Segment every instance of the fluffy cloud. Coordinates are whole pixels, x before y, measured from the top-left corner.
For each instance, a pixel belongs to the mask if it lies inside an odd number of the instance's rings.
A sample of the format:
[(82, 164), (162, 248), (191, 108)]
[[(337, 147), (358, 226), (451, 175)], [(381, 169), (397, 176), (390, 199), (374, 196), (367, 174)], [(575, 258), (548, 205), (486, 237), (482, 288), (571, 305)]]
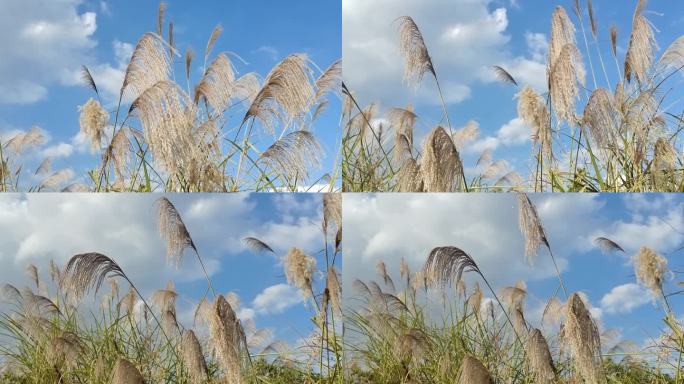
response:
[(297, 289), (287, 284), (278, 284), (266, 288), (256, 296), (252, 303), (255, 312), (261, 314), (275, 314), (280, 313), (293, 306), (303, 302), (301, 295)]
[(92, 38), (97, 26), (95, 13), (89, 12), (80, 13), (78, 9), (81, 0), (7, 0), (3, 2), (0, 14), (0, 49), (3, 53), (3, 58), (0, 62), (0, 103), (31, 103), (47, 97), (47, 86), (56, 83), (71, 83), (74, 73), (83, 62), (87, 62), (86, 53), (97, 44)]
[(608, 293), (603, 296), (600, 303), (602, 308), (606, 313), (613, 314), (619, 313), (623, 314), (628, 313), (637, 308), (650, 302), (651, 301), (651, 297), (648, 291), (637, 284), (630, 283), (628, 284), (620, 285), (615, 287)]
[(457, 103), (469, 97), (472, 85), (479, 81), (490, 82), (495, 80), (490, 67), (496, 64), (504, 66), (523, 83), (532, 83), (535, 87), (542, 86), (544, 69), (541, 58), (544, 47), (545, 38), (540, 34), (530, 34), (526, 36), (530, 57), (513, 57), (505, 47), (511, 38), (506, 33), (508, 25), (507, 9), (503, 8), (491, 9), (489, 0), (435, 0), (428, 3), (408, 0), (379, 0), (375, 1), (349, 0), (343, 2), (343, 55), (345, 62), (344, 80), (358, 95), (362, 102), (379, 101), (387, 106), (404, 105), (410, 102), (436, 104), (439, 100), (433, 80), (426, 77), (414, 96), (402, 82), (403, 62), (398, 50), (396, 17), (411, 15), (418, 25), (425, 39), (440, 79), (445, 97), (449, 103)]
[(531, 135), (529, 127), (524, 122), (521, 118), (514, 118), (500, 127), (495, 136), (488, 136), (476, 141), (471, 145), (464, 148), (464, 151), (468, 153), (480, 153), (487, 149), (495, 150), (501, 146), (512, 146), (524, 144), (531, 142)]

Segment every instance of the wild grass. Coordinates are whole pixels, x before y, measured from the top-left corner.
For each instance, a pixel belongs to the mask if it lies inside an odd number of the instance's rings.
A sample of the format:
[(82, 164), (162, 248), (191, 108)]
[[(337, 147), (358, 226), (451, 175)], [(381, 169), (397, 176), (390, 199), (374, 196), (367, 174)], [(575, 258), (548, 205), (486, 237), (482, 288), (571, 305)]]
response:
[[(66, 169), (51, 172), (49, 157), (33, 172), (24, 165), (25, 153), (45, 141), (44, 133), (37, 128), (16, 134), (0, 144), (0, 191), (139, 191), (225, 192), (246, 191), (302, 191), (331, 192), (339, 187), (340, 170), (337, 161), (326, 171), (321, 170), (322, 158), (335, 155), (339, 148), (323, 148), (315, 131), (331, 127), (316, 127), (319, 118), (328, 105), (339, 96), (341, 61), (337, 61), (322, 70), (302, 52), (288, 55), (273, 67), (264, 79), (256, 73), (239, 74), (234, 63), (247, 64), (236, 53), (213, 51), (223, 30), (219, 25), (211, 32), (202, 56), (196, 58), (193, 49), (181, 50), (174, 39), (173, 23), (165, 24), (166, 4), (160, 3), (156, 30), (144, 33), (139, 39), (128, 64), (117, 100), (112, 104), (102, 100), (98, 82), (111, 80), (95, 78), (86, 66), (82, 67), (83, 82), (92, 89), (93, 97), (80, 106), (80, 131), (100, 160), (87, 174), (74, 179), (74, 172)], [(197, 72), (202, 74), (194, 85)]]
[[(532, 312), (526, 309), (527, 288), (524, 281), (496, 290), (478, 267), (477, 249), (471, 254), (456, 246), (442, 246), (431, 249), (420, 269), (412, 272), (403, 257), (396, 267), (399, 276), (390, 276), (384, 260), (377, 261), (377, 279), (353, 282), (354, 294), (348, 295), (345, 312), (345, 343), (347, 350), (345, 369), (348, 382), (380, 383), (591, 383), (651, 384), (684, 382), (682, 359), (684, 338), (680, 314), (674, 314), (668, 302), (679, 297), (680, 291), (671, 289), (667, 276), (670, 272), (665, 258), (652, 249), (643, 246), (632, 258), (636, 282), (651, 292), (664, 318), (659, 336), (640, 345), (616, 337), (614, 330), (604, 328), (592, 315), (590, 303), (581, 291), (565, 293), (566, 285), (559, 271), (557, 289), (550, 292), (541, 319), (532, 319)], [(539, 257), (552, 257), (552, 247), (546, 237), (544, 228), (527, 196), (520, 195), (521, 234), (525, 239), (525, 252), (519, 256), (531, 264)], [(621, 246), (607, 238), (598, 238), (595, 243), (605, 252), (625, 253)]]
[[(438, 79), (438, 71), (429, 54), (430, 41), (425, 41), (418, 26), (410, 16), (398, 18), (398, 45), (405, 62), (404, 80), (410, 85), (418, 85), (426, 76), (434, 80), (443, 108), (443, 114), (424, 140), (416, 140), (414, 130), (420, 115), (411, 105), (396, 107), (381, 113), (376, 102), (360, 107), (350, 89), (343, 85), (346, 100), (343, 115), (345, 126), (343, 141), (343, 190), (348, 191), (404, 191), (408, 192), (527, 191), (585, 192), (602, 191), (624, 192), (659, 191), (684, 191), (684, 177), (679, 136), (683, 126), (682, 114), (673, 109), (681, 105), (677, 93), (684, 64), (684, 36), (680, 37), (662, 52), (658, 51), (653, 24), (647, 17), (647, 0), (637, 0), (625, 55), (619, 55), (617, 27), (598, 25), (591, 1), (573, 0), (572, 16), (559, 4), (551, 16), (550, 40), (546, 68), (548, 90), (543, 93), (519, 82), (502, 66), (493, 66), (492, 71), (503, 82), (516, 89), (518, 116), (530, 128), (531, 146), (528, 170), (514, 171), (505, 159), (494, 159), (490, 150), (482, 152), (469, 175), (465, 173), (461, 155), (479, 135), (479, 125), (472, 121), (462, 127), (453, 127)], [(431, 124), (423, 119), (422, 125)]]
[[(145, 295), (114, 258), (97, 252), (74, 255), (63, 268), (51, 261), (44, 281), (35, 264), (27, 267), (28, 282), (24, 289), (7, 284), (2, 287), (3, 306), (0, 315), (0, 380), (4, 383), (223, 383), (341, 383), (341, 290), (335, 266), (340, 263), (341, 245), (341, 220), (339, 195), (325, 195), (323, 205), (322, 248), (314, 252), (327, 263), (320, 267), (314, 257), (293, 246), (281, 260), (286, 280), (300, 290), (307, 299), (305, 305), (311, 313), (311, 333), (300, 343), (289, 344), (282, 340), (274, 340), (270, 329), (258, 329), (252, 319), (239, 319), (240, 299), (234, 292), (222, 294), (215, 291), (210, 276), (206, 275), (207, 290), (196, 307), (191, 325), (179, 321), (176, 303), (179, 297), (172, 281), (149, 295)], [(190, 251), (203, 264), (203, 259), (179, 213), (169, 200), (163, 197), (157, 201), (159, 228), (168, 250), (169, 262), (180, 263), (185, 251)], [(244, 242), (256, 251), (274, 253), (270, 246), (256, 238), (247, 238)]]

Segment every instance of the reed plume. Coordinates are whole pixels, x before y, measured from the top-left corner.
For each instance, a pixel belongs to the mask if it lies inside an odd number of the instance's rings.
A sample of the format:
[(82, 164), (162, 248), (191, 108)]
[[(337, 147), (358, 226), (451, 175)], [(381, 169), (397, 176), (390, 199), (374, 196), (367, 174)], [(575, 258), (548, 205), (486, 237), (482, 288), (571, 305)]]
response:
[(635, 274), (638, 282), (651, 291), (654, 300), (664, 299), (663, 290), (663, 285), (667, 269), (667, 260), (650, 248), (643, 246), (639, 250), (632, 258)]
[(404, 80), (410, 84), (417, 86), (422, 80), (425, 73), (429, 73), (436, 77), (436, 73), (430, 56), (422, 35), (418, 27), (414, 21), (410, 16), (404, 16), (397, 19), (399, 25), (398, 29), (399, 35), (399, 50), (404, 59)]
[(597, 327), (580, 295), (575, 293), (570, 296), (566, 305), (565, 314), (565, 322), (562, 329), (562, 342), (570, 351), (572, 355), (573, 366), (577, 374), (588, 384), (597, 384), (606, 383), (606, 378), (603, 369), (601, 351), (600, 335)]
[(465, 185), (465, 179), (461, 180), (463, 173), (463, 166), (461, 160), (460, 155), (448, 133), (440, 125), (431, 131), (426, 141), (423, 151), (423, 156), (422, 163), (420, 168), (424, 185), (425, 192), (452, 192), (456, 191), (463, 185)]
[(198, 384), (206, 382), (208, 380), (207, 367), (202, 351), (201, 346), (195, 334), (192, 330), (186, 330), (183, 334), (181, 345), (181, 354), (183, 361), (183, 363), (187, 370), (189, 375), (190, 383), (194, 383)]
[(315, 268), (316, 260), (310, 256), (306, 255), (301, 249), (293, 247), (289, 249), (288, 253), (284, 256), (283, 261), (285, 275), (288, 282), (300, 290), (302, 294), (305, 298), (311, 298), (313, 295), (312, 282), (313, 284), (313, 275)]
[(123, 358), (118, 358), (114, 366), (112, 373), (111, 384), (144, 384), (145, 381), (140, 372), (132, 363), (127, 360)]
[(176, 266), (180, 265), (185, 249), (190, 248), (196, 252), (197, 250), (195, 245), (179, 213), (173, 204), (165, 197), (162, 197), (156, 200), (156, 204), (158, 227), (160, 236), (166, 241), (167, 256), (167, 260)]
[(526, 341), (527, 360), (528, 366), (535, 379), (535, 383), (542, 384), (551, 384), (555, 382), (556, 378), (556, 374), (552, 358), (547, 341), (546, 340), (539, 329), (534, 329), (529, 335)]
[(101, 106), (99, 102), (91, 98), (81, 108), (81, 112), (79, 120), (80, 124), (80, 132), (90, 140), (92, 149), (94, 151), (100, 149), (102, 138), (109, 121), (109, 115), (105, 109)]
[(464, 355), (458, 374), (457, 384), (494, 384), (494, 381), (486, 367), (476, 358), (470, 355)]

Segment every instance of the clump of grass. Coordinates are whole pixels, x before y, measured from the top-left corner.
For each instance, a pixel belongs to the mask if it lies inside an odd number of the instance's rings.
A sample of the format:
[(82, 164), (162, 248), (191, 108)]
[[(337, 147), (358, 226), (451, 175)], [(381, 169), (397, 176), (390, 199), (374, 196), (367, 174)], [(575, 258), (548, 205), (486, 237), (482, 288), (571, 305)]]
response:
[[(319, 192), (335, 191), (340, 172), (336, 163), (326, 172), (320, 172), (320, 161), (326, 150), (337, 152), (337, 148), (323, 148), (315, 131), (317, 120), (339, 91), (342, 61), (336, 61), (323, 71), (304, 54), (296, 53), (284, 57), (263, 79), (256, 73), (239, 74), (233, 62), (242, 58), (231, 52), (212, 52), (222, 32), (220, 25), (213, 29), (200, 62), (201, 75), (194, 85), (195, 54), (188, 48), (183, 55), (174, 39), (172, 22), (164, 29), (165, 6), (159, 6), (156, 32), (145, 32), (137, 43), (126, 69), (122, 86), (113, 107), (101, 99), (97, 80), (85, 65), (82, 69), (83, 82), (95, 93), (80, 109), (80, 129), (101, 161), (75, 183), (73, 172), (30, 186), (31, 180), (18, 180), (24, 170), (22, 153), (45, 141), (43, 132), (36, 128), (15, 135), (0, 144), (0, 188), (5, 191), (31, 190), (104, 191), (180, 191), (184, 192), (295, 191), (314, 189)], [(44, 174), (46, 168), (40, 165), (33, 177)], [(314, 179), (310, 176), (315, 172), (322, 175)]]
[[(641, 350), (629, 346), (627, 341), (615, 342), (610, 340), (610, 333), (592, 315), (585, 295), (580, 292), (571, 293), (567, 299), (557, 298), (560, 286), (553, 291), (539, 323), (526, 319), (525, 304), (527, 289), (523, 282), (495, 291), (477, 264), (477, 253), (472, 255), (455, 246), (439, 246), (427, 253), (423, 267), (413, 273), (403, 258), (397, 267), (401, 278), (394, 280), (385, 261), (378, 261), (378, 280), (356, 281), (352, 284), (357, 294), (350, 297), (345, 312), (345, 324), (348, 329), (345, 339), (348, 351), (346, 371), (350, 382), (386, 383), (616, 383), (681, 383), (681, 348), (675, 346), (683, 340), (682, 325), (665, 305), (665, 328), (659, 340), (649, 342)], [(652, 285), (662, 299), (663, 279), (657, 279), (667, 273), (666, 266), (655, 252), (641, 250), (635, 258), (635, 271), (639, 282), (649, 289)], [(614, 251), (623, 249), (615, 242), (602, 236), (595, 244)], [(526, 209), (518, 213), (524, 218), (534, 206), (525, 195)], [(525, 225), (543, 226), (536, 213), (535, 219)], [(543, 244), (550, 249), (548, 241), (541, 240), (535, 247)], [(525, 258), (526, 250), (520, 249), (520, 257)], [(471, 275), (467, 285), (465, 275)], [(482, 283), (489, 291), (480, 289)]]
[[(284, 273), (314, 304), (311, 309), (313, 329), (310, 336), (300, 346), (273, 339), (270, 330), (257, 328), (252, 319), (239, 319), (240, 301), (236, 293), (218, 294), (213, 291), (211, 277), (206, 275), (207, 290), (195, 309), (195, 322), (190, 326), (177, 320), (176, 302), (179, 295), (172, 282), (148, 296), (141, 291), (114, 257), (95, 252), (74, 255), (62, 269), (52, 261), (49, 266), (49, 281), (43, 281), (36, 265), (29, 265), (27, 273), (31, 288), (20, 288), (7, 284), (2, 287), (3, 310), (0, 314), (0, 331), (3, 341), (0, 351), (0, 382), (111, 383), (145, 383), (156, 382), (193, 383), (239, 383), (342, 382), (341, 315), (341, 290), (335, 268), (342, 246), (331, 241), (341, 224), (331, 212), (340, 212), (339, 198), (326, 197), (325, 216), (328, 220), (323, 249), (316, 251), (326, 259), (325, 267), (318, 267), (315, 260), (296, 247), (296, 256), (283, 256)], [(165, 196), (156, 201), (161, 238), (167, 242), (171, 263), (179, 266), (184, 249), (191, 248), (201, 263), (202, 258), (178, 210)], [(258, 239), (250, 238), (249, 243), (260, 243), (258, 250), (273, 249)], [(287, 258), (294, 258), (297, 266), (293, 267)], [(126, 291), (120, 294), (120, 283)]]
[[(452, 126), (438, 80), (437, 71), (428, 51), (428, 44), (410, 15), (399, 18), (399, 50), (405, 61), (405, 80), (414, 85), (422, 81), (425, 73), (434, 78), (444, 111), (428, 134), (422, 146), (414, 141), (414, 126), (420, 115), (412, 107), (391, 109), (382, 115), (376, 105), (360, 106), (349, 89), (344, 87), (347, 106), (343, 118), (346, 122), (343, 144), (343, 189), (347, 191), (402, 191), (406, 192), (505, 191), (509, 190), (576, 192), (611, 191), (684, 191), (684, 174), (678, 139), (683, 124), (682, 117), (673, 110), (680, 100), (668, 100), (671, 89), (678, 86), (673, 79), (684, 69), (684, 37), (678, 38), (659, 56), (653, 25), (647, 18), (647, 0), (637, 0), (626, 55), (618, 56), (618, 30), (613, 26), (604, 30), (598, 23), (591, 1), (584, 3), (576, 0), (571, 16), (562, 6), (557, 6), (551, 17), (550, 41), (546, 65), (548, 90), (540, 91), (519, 82), (502, 65), (492, 65), (494, 75), (504, 83), (515, 88), (518, 101), (518, 116), (529, 127), (532, 145), (530, 174), (521, 176), (504, 159), (494, 160), (488, 150), (483, 152), (469, 176), (465, 174), (460, 155), (479, 134), (470, 122), (461, 128)], [(612, 71), (607, 67), (608, 55), (612, 56), (616, 67)], [(588, 18), (590, 29), (584, 29)], [(439, 145), (432, 141), (439, 136)]]

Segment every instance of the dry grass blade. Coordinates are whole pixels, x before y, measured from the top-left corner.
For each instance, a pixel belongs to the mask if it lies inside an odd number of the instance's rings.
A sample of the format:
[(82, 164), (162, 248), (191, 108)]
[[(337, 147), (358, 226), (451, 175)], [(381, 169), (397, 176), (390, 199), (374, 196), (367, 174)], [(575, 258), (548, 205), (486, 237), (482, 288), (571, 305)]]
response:
[(613, 24), (610, 28), (610, 34), (611, 50), (613, 54), (614, 57), (617, 57), (617, 47), (618, 31), (617, 26)]
[(625, 252), (623, 248), (615, 242), (605, 237), (597, 237), (594, 241), (595, 243), (601, 250), (604, 254), (608, 254), (619, 251), (624, 253)]
[(403, 16), (397, 19), (399, 23), (399, 49), (404, 59), (405, 64), (404, 75), (404, 80), (416, 86), (421, 82), (423, 75), (427, 72), (431, 73), (435, 78), (436, 75), (432, 61), (422, 35), (418, 27), (414, 21), (410, 16)]
[(173, 204), (165, 197), (160, 197), (156, 202), (158, 227), (161, 237), (166, 241), (167, 255), (167, 259), (173, 264), (177, 266), (181, 263), (184, 249), (191, 248), (197, 253), (197, 249), (179, 213)]
[(593, 37), (595, 38), (597, 37), (598, 29), (597, 23), (595, 17), (593, 9), (592, 0), (588, 0), (587, 3), (588, 12), (589, 16), (591, 29)]
[(462, 360), (458, 375), (457, 384), (494, 384), (494, 381), (486, 367), (476, 358), (470, 355), (465, 355)]
[(189, 82), (190, 76), (191, 64), (195, 56), (195, 52), (190, 49), (187, 49), (185, 53), (185, 70), (186, 80), (188, 80)]
[(250, 248), (253, 252), (258, 253), (268, 252), (275, 253), (273, 249), (269, 245), (257, 238), (253, 237), (246, 237), (242, 239), (243, 244)]
[(462, 250), (453, 246), (446, 246), (442, 247), (437, 247), (431, 250), (425, 263), (423, 269), (428, 279), (444, 286), (459, 282), (464, 272), (475, 272), (479, 275), (482, 275), (478, 267), (472, 257)]
[(167, 5), (163, 2), (160, 2), (158, 7), (157, 20), (157, 35), (162, 36), (163, 34), (164, 16)]
[(518, 84), (514, 77), (510, 74), (507, 70), (500, 66), (493, 66), (492, 68), (496, 76), (500, 81), (518, 86)]
[(273, 169), (278, 170), (278, 173), (287, 177), (291, 180), (306, 178), (310, 169), (319, 166), (322, 153), (322, 148), (313, 134), (308, 131), (293, 131), (277, 141), (261, 154), (259, 160), (266, 162)]

